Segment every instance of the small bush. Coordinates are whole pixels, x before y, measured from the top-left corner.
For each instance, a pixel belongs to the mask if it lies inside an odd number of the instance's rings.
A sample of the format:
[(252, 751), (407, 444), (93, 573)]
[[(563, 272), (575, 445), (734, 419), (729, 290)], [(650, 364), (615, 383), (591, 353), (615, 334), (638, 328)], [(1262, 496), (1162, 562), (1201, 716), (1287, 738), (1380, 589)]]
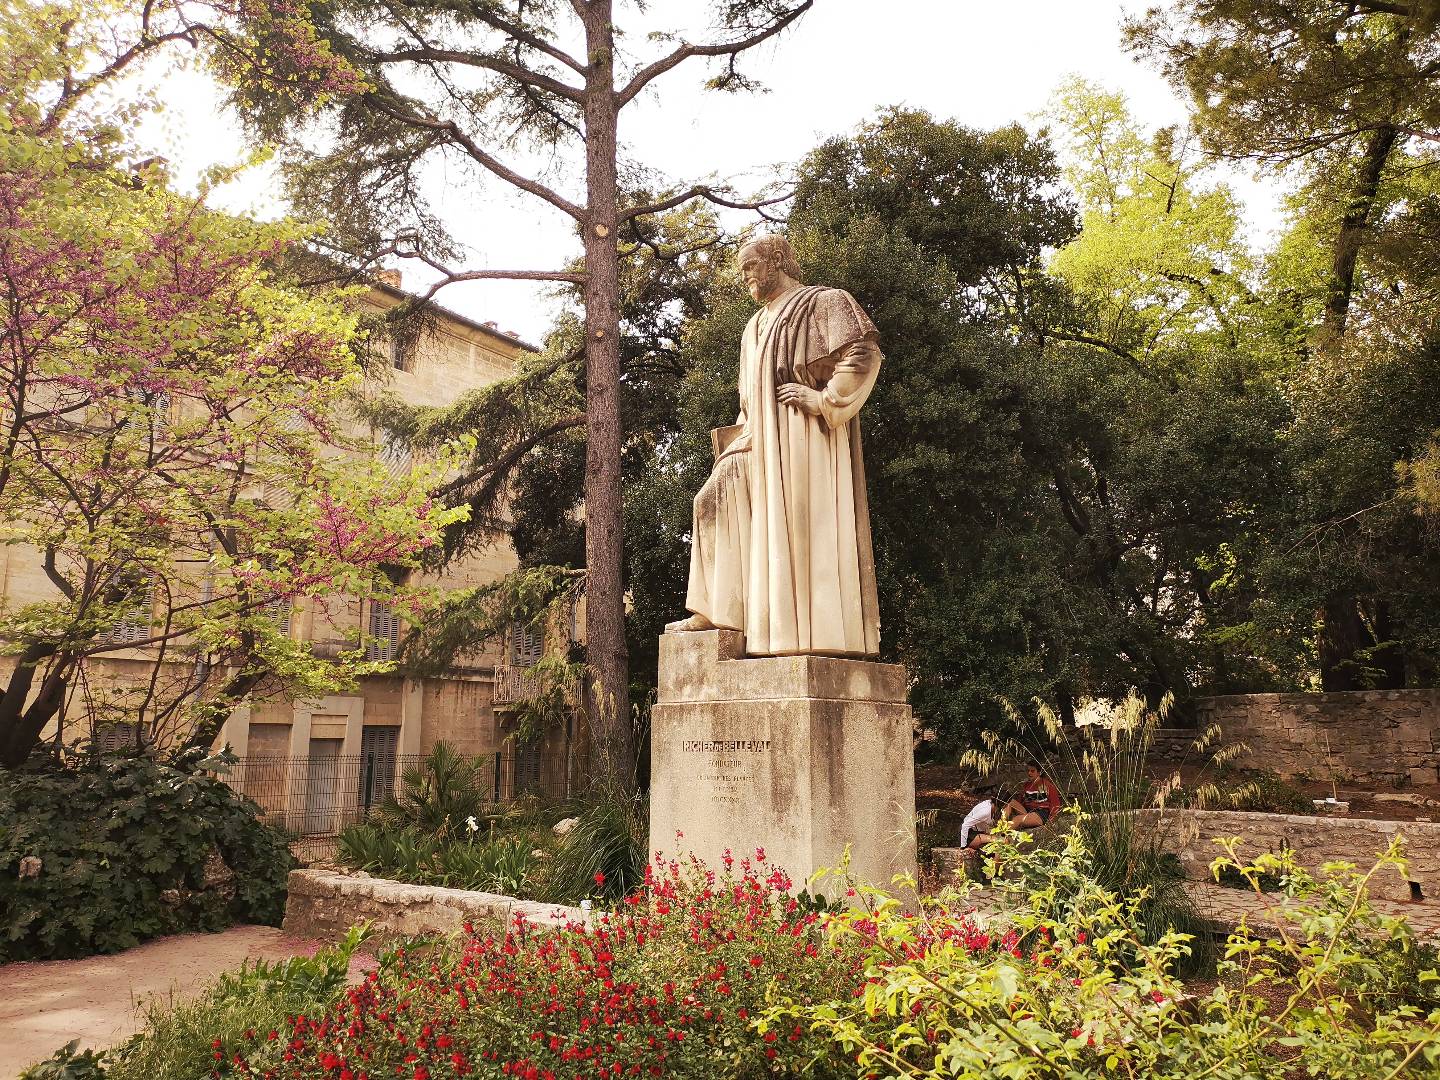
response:
[[(259, 807), (221, 781), (192, 768), (173, 767), (143, 756), (104, 756), (72, 766), (41, 758), (27, 769), (0, 773), (0, 961), (81, 956), (119, 951), (159, 935), (191, 930), (216, 930), (239, 921), (278, 924), (283, 914), (287, 875), (293, 864), (283, 835), (259, 821)], [(20, 877), (21, 862), (39, 859), (39, 874)]]
[(262, 961), (243, 966), (240, 971), (224, 975), (196, 1000), (178, 1003), (151, 1001), (146, 1007), (146, 1023), (141, 1033), (105, 1055), (105, 1080), (199, 1080), (213, 1075), (220, 1046), (248, 1039), (279, 1042), (289, 1031), (288, 1017), (321, 1012), (343, 998), (347, 988), (346, 978), (349, 961), (368, 935), (362, 930), (353, 930), (336, 946), (320, 949), (313, 957), (297, 957), (271, 964)]
[[(1375, 912), (1367, 897), (1370, 879), (1401, 864), (1394, 845), (1367, 874), (1337, 864), (1316, 881), (1286, 856), (1264, 855), (1250, 863), (1238, 857), (1232, 841), (1218, 863), (1249, 879), (1266, 873), (1285, 879), (1291, 904), (1277, 937), (1255, 937), (1241, 929), (1227, 941), (1221, 983), (1202, 996), (1190, 996), (1175, 974), (1188, 947), (1184, 934), (1140, 932), (1136, 900), (1123, 900), (1091, 878), (1083, 828), (1076, 828), (1060, 851), (999, 846), (992, 852), (1004, 869), (1022, 871), (998, 877), (1007, 948), (984, 949), (951, 930), (953, 917), (944, 905), (911, 917), (893, 900), (876, 892), (864, 910), (839, 913), (827, 922), (830, 942), (863, 944), (868, 979), (857, 997), (816, 1002), (779, 988), (785, 1000), (765, 1014), (763, 1030), (824, 1032), (861, 1076), (913, 1077), (928, 1080), (1086, 1080), (1107, 1077), (1189, 1080), (1197, 1078), (1324, 1077), (1351, 1080), (1416, 1078), (1440, 1076), (1440, 998), (1433, 954), (1417, 947), (1406, 921)], [(1059, 894), (1080, 895), (1081, 903), (1057, 902)], [(1036, 887), (1047, 879), (1066, 888)]]
[(341, 863), (376, 875), (413, 884), (468, 889), (523, 897), (532, 892), (532, 873), (536, 864), (535, 845), (526, 834), (489, 839), (479, 832), (465, 833), (466, 839), (435, 839), (411, 829), (394, 830), (363, 822), (346, 828), (338, 838), (337, 851)]
[(542, 899), (552, 902), (573, 904), (586, 897), (596, 896), (618, 902), (643, 883), (648, 860), (648, 817), (645, 803), (639, 799), (618, 795), (601, 794), (580, 805), (576, 823), (564, 838), (546, 868)]
[(444, 742), (437, 742), (423, 762), (403, 772), (397, 793), (383, 801), (372, 813), (374, 820), (388, 829), (397, 831), (410, 829), (439, 840), (464, 834), (467, 821), (480, 818), (491, 808), (491, 780), (488, 765), (480, 759), (463, 755)]

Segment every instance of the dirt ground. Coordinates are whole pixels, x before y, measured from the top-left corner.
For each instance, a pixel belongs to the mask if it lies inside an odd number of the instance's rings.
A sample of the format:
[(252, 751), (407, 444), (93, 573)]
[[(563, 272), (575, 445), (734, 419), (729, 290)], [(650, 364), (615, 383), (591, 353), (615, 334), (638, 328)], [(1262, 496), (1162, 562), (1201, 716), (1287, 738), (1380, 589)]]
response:
[[(243, 926), (212, 934), (194, 933), (156, 939), (119, 954), (71, 960), (18, 963), (0, 965), (0, 1080), (15, 1080), (21, 1070), (78, 1037), (82, 1048), (104, 1048), (121, 1042), (138, 1029), (138, 1010), (145, 1001), (160, 997), (193, 995), (221, 972), (239, 967), (245, 959), (277, 960), (314, 953), (321, 943), (292, 937), (274, 927)], [(358, 956), (352, 963), (352, 975), (368, 961)]]

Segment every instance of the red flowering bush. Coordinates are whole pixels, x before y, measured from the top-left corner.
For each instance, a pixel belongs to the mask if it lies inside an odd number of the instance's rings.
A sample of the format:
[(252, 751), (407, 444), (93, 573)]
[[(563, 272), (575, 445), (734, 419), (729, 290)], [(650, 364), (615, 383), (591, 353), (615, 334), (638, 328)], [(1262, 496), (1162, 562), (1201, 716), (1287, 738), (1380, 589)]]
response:
[[(826, 940), (820, 915), (789, 894), (793, 882), (758, 859), (727, 865), (718, 876), (696, 862), (656, 864), (647, 874), (647, 886), (589, 927), (574, 923), (556, 928), (517, 923), (499, 935), (472, 931), (456, 946), (432, 954), (402, 953), (320, 1016), (295, 1016), (282, 1029), (216, 1048), (217, 1076), (432, 1080), (474, 1076), (551, 1080), (576, 1077), (765, 1077), (810, 1071), (809, 1076), (854, 1075), (854, 1066), (831, 1041), (810, 1034), (803, 1025), (756, 1027), (761, 1013), (777, 1000), (852, 1000), (864, 990), (870, 943), (853, 934)], [(952, 930), (978, 948), (990, 944), (961, 919)]]

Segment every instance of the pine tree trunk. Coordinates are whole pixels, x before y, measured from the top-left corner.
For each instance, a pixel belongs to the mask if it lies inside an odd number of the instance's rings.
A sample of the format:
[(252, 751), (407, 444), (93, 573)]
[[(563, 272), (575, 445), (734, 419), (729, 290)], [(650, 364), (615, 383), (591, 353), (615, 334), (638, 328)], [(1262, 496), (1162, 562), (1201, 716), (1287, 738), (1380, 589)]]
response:
[(613, 86), (613, 33), (610, 0), (590, 3), (584, 17), (590, 66), (584, 104), (587, 171), (587, 220), (585, 224), (586, 390), (587, 445), (585, 487), (586, 560), (587, 568), (585, 634), (590, 670), (586, 694), (596, 779), (618, 790), (631, 791), (635, 782), (635, 752), (628, 697), (628, 662), (624, 624), (623, 551), (620, 470), (620, 429), (619, 270), (617, 242), (618, 191), (616, 158), (618, 109)]

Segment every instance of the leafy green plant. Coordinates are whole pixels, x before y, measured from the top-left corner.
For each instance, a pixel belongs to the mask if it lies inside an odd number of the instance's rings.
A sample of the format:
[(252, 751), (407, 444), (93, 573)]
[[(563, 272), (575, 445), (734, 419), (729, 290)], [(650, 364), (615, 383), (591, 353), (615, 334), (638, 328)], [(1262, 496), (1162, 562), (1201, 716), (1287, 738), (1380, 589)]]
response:
[(530, 893), (535, 843), (527, 833), (490, 838), (480, 833), (478, 829), (463, 834), (465, 838), (434, 839), (411, 829), (390, 830), (373, 824), (363, 823), (348, 827), (339, 837), (336, 849), (343, 864), (391, 879), (416, 884), (462, 888), (520, 896)]
[(585, 897), (596, 896), (613, 901), (621, 899), (643, 883), (648, 857), (648, 825), (647, 804), (640, 798), (615, 794), (597, 793), (581, 805), (576, 822), (550, 860), (546, 870), (543, 898), (558, 903), (574, 903)]
[[(1040, 703), (1033, 723), (1012, 712), (1012, 728), (1019, 736), (984, 732), (984, 749), (965, 753), (962, 762), (990, 774), (1009, 761), (1038, 759), (1047, 775), (1068, 787), (1069, 809), (1082, 811), (1074, 825), (1083, 833), (1090, 878), (1134, 906), (1142, 940), (1157, 942), (1172, 931), (1186, 934), (1197, 944), (1182, 956), (1191, 970), (1209, 963), (1207, 925), (1186, 885), (1183, 867), (1171, 852), (1179, 847), (1175, 831), (1190, 825), (1174, 814), (1141, 812), (1166, 809), (1181, 789), (1180, 767), (1153, 774), (1150, 752), (1156, 729), (1161, 726), (1173, 700), (1168, 694), (1154, 711), (1133, 691), (1119, 703), (1087, 702), (1077, 711), (1093, 722), (1069, 731), (1052, 709)], [(1185, 793), (1188, 805), (1203, 806), (1220, 798), (1207, 770), (1226, 766), (1244, 747), (1217, 748), (1220, 732), (1214, 727), (1198, 733), (1189, 752), (1204, 759), (1196, 784)], [(1016, 872), (1027, 873), (1030, 863), (1019, 863)]]
[(262, 958), (244, 962), (237, 972), (221, 974), (209, 995), (214, 1002), (247, 1001), (259, 996), (278, 996), (290, 1000), (329, 1001), (338, 996), (345, 989), (350, 960), (371, 935), (370, 927), (364, 925), (348, 929), (346, 936), (334, 945), (321, 948), (312, 956), (298, 956), (271, 962)]
[(440, 849), (436, 861), (444, 883), (456, 887), (520, 896), (527, 892), (535, 860), (532, 847), (521, 837), (503, 837), (483, 842), (452, 843)]
[(854, 997), (815, 1002), (781, 987), (760, 1030), (824, 1032), (861, 1076), (971, 1080), (1080, 1080), (1119, 1077), (1176, 1080), (1294, 1076), (1377, 1080), (1434, 1077), (1440, 1069), (1440, 976), (1416, 944), (1407, 920), (1377, 913), (1367, 895), (1373, 875), (1404, 865), (1394, 844), (1368, 873), (1337, 864), (1315, 880), (1285, 855), (1245, 861), (1230, 840), (1218, 864), (1249, 878), (1268, 873), (1285, 878), (1289, 903), (1275, 935), (1252, 935), (1243, 924), (1227, 941), (1219, 985), (1195, 997), (1174, 974), (1189, 947), (1186, 936), (1172, 931), (1150, 941), (1137, 898), (1124, 899), (1095, 879), (1083, 829), (1076, 827), (1059, 847), (996, 845), (998, 910), (984, 936), (1000, 948), (976, 948), (976, 933), (955, 931), (957, 912), (969, 907), (968, 884), (908, 915), (898, 900), (868, 888), (858, 909), (835, 913), (827, 924), (829, 941), (863, 945), (867, 980)]
[(296, 957), (277, 962), (247, 962), (238, 971), (223, 974), (195, 1000), (150, 1000), (145, 1009), (145, 1023), (140, 1033), (105, 1055), (106, 1080), (186, 1080), (212, 1076), (221, 1063), (216, 1059), (216, 1046), (248, 1037), (283, 1044), (293, 1029), (293, 1016), (315, 1014), (344, 999), (347, 992), (346, 975), (351, 959), (370, 936), (364, 927), (351, 929), (339, 943), (321, 948), (312, 957)]
[(491, 780), (488, 765), (479, 759), (463, 755), (447, 743), (437, 742), (422, 763), (403, 771), (397, 794), (388, 798), (371, 813), (376, 821), (390, 830), (412, 829), (429, 836), (439, 838), (455, 835), (465, 828), (468, 820), (485, 814), (491, 799)]
[(72, 1040), (49, 1058), (26, 1069), (20, 1074), (19, 1080), (106, 1080), (107, 1074), (103, 1064), (103, 1056), (89, 1049), (77, 1053), (80, 1040)]
[[(283, 913), (287, 876), (293, 862), (282, 834), (261, 823), (259, 807), (215, 777), (139, 756), (103, 756), (67, 764), (38, 756), (26, 770), (0, 772), (0, 960), (67, 957), (119, 951), (155, 936), (187, 930), (214, 930), (239, 921), (278, 924)], [(21, 864), (34, 871), (38, 859), (38, 873), (21, 877)]]

